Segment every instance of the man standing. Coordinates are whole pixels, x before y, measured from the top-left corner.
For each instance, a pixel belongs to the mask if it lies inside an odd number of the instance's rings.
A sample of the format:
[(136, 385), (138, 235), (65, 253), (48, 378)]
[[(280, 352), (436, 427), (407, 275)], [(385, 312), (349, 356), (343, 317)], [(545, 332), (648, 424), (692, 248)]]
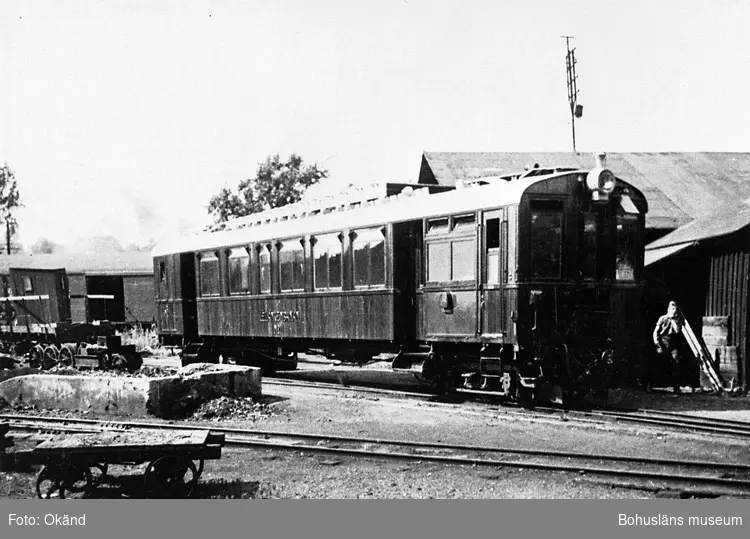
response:
[(681, 363), (682, 359), (683, 338), (682, 331), (684, 325), (684, 321), (678, 310), (676, 302), (669, 301), (667, 313), (659, 318), (656, 324), (653, 334), (653, 340), (661, 357), (665, 359), (667, 363), (667, 371), (673, 384), (675, 394), (680, 394), (680, 386), (683, 376)]

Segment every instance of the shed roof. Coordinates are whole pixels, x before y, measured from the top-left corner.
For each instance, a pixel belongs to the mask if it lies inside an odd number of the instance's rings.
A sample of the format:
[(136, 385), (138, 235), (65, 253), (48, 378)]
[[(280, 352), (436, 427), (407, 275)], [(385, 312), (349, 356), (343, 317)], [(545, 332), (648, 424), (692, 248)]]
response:
[(10, 268), (50, 269), (65, 268), (68, 274), (107, 275), (134, 275), (153, 274), (153, 262), (149, 252), (117, 252), (104, 254), (88, 253), (71, 255), (57, 254), (16, 255), (0, 256), (0, 274), (7, 275)]
[[(616, 175), (642, 191), (650, 205), (645, 224), (650, 228), (676, 228), (712, 211), (721, 204), (750, 197), (750, 153), (704, 152), (619, 153), (607, 153), (607, 165)], [(589, 168), (595, 164), (593, 154), (562, 152), (423, 152), (419, 183), (436, 183), (442, 185), (455, 185), (457, 180), (462, 180), (496, 176), (521, 170), (525, 167), (537, 163), (542, 166)]]
[(698, 242), (731, 234), (750, 226), (750, 198), (743, 200), (730, 202), (722, 205), (713, 211), (677, 229), (663, 237), (649, 244), (646, 248), (647, 265), (679, 251)]

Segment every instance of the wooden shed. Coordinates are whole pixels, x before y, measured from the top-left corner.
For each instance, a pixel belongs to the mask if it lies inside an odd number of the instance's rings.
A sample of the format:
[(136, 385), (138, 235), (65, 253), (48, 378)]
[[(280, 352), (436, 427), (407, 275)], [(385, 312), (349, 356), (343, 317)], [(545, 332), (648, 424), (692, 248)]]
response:
[(726, 384), (733, 379), (744, 389), (748, 389), (748, 354), (750, 350), (750, 252), (750, 198), (726, 204), (714, 211), (680, 228), (647, 246), (646, 263), (652, 281), (671, 296), (661, 298), (664, 307), (669, 298), (680, 302), (689, 321), (703, 337)]

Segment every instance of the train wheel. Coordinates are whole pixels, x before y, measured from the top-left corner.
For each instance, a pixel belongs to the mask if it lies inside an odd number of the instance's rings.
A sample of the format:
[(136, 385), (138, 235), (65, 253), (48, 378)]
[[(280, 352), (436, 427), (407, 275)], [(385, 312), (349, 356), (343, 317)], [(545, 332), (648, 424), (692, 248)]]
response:
[(75, 353), (73, 349), (69, 346), (63, 345), (60, 350), (59, 355), (59, 360), (61, 364), (68, 366), (75, 366)]
[(127, 359), (123, 354), (115, 353), (110, 356), (108, 367), (109, 369), (123, 370), (127, 369), (128, 363)]
[(151, 462), (146, 469), (144, 480), (147, 494), (151, 497), (174, 499), (190, 497), (197, 482), (199, 474), (195, 464), (191, 460), (183, 458), (166, 456)]
[(47, 369), (55, 366), (58, 364), (60, 357), (60, 352), (56, 345), (52, 344), (45, 347), (43, 353), (43, 368)]
[(41, 344), (37, 344), (33, 346), (30, 353), (31, 357), (31, 366), (37, 367), (42, 366), (44, 357), (44, 348)]

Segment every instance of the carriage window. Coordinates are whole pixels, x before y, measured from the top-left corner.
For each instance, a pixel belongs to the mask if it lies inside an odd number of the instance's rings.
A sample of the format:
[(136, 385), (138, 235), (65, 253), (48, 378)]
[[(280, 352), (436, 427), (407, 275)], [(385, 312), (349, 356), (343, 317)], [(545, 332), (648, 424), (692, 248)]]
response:
[(635, 280), (636, 274), (637, 217), (633, 215), (618, 215), (617, 220), (616, 253), (616, 280)]
[(428, 271), (427, 280), (433, 282), (443, 282), (451, 280), (451, 259), (450, 254), (451, 250), (451, 246), (449, 242), (431, 243), (427, 245), (428, 257)]
[(429, 234), (436, 234), (447, 233), (449, 230), (449, 218), (445, 218), (433, 219), (428, 221), (427, 232)]
[(475, 215), (471, 215), (457, 216), (453, 218), (453, 230), (458, 232), (459, 231), (465, 231), (470, 230), (474, 227), (475, 221)]
[(385, 284), (385, 239), (384, 230), (379, 228), (357, 230), (353, 234), (353, 243), (352, 248), (354, 256), (354, 287), (368, 287), (381, 286)]
[(30, 276), (23, 276), (23, 280), (24, 292), (25, 294), (29, 294), (33, 293), (33, 286), (32, 281)]
[(452, 281), (458, 281), (473, 280), (475, 276), (476, 253), (475, 240), (471, 240), (457, 241), (452, 243), (451, 263), (452, 267)]
[(280, 281), (281, 291), (299, 291), (304, 290), (305, 286), (304, 273), (304, 250), (302, 244), (302, 240), (288, 240), (283, 243), (279, 251)]
[(563, 218), (562, 203), (558, 201), (533, 201), (531, 207), (531, 274), (533, 278), (560, 278), (562, 274), (562, 226)]
[(496, 284), (500, 282), (500, 273), (499, 269), (500, 257), (500, 218), (486, 219), (485, 228), (485, 233), (486, 261), (487, 267), (486, 282), (489, 284)]
[(598, 233), (597, 218), (596, 214), (590, 213), (583, 214), (583, 238), (582, 247), (583, 251), (580, 256), (581, 269), (583, 278), (589, 280), (593, 280), (597, 278), (597, 274), (596, 263), (598, 254), (597, 251), (597, 241)]
[(259, 246), (258, 249), (259, 272), (260, 286), (260, 293), (271, 293), (271, 259), (270, 246)]
[(476, 254), (475, 243), (473, 239), (449, 242), (431, 243), (427, 244), (427, 281), (432, 282), (439, 282), (473, 280), (475, 276), (475, 260)]
[(336, 234), (327, 234), (316, 237), (313, 247), (314, 271), (314, 284), (316, 290), (327, 289), (342, 289), (342, 244), (340, 235)]
[(244, 248), (233, 248), (229, 254), (228, 263), (230, 294), (246, 294), (250, 292), (249, 281), (249, 252)]
[(219, 268), (219, 260), (215, 253), (209, 252), (200, 254), (199, 270), (200, 288), (201, 296), (218, 296), (220, 293)]

